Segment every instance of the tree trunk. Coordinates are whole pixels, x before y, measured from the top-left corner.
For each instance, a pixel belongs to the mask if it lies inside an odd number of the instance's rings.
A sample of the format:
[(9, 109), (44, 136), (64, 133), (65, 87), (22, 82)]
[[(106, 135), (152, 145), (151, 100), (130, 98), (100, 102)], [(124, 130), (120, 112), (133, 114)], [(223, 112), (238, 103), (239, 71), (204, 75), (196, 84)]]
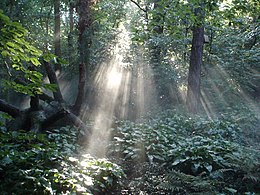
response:
[(46, 71), (47, 74), (50, 82), (52, 84), (56, 84), (57, 86), (57, 88), (55, 92), (53, 92), (54, 99), (57, 101), (61, 103), (64, 101), (59, 87), (57, 78), (55, 73), (53, 69), (49, 63), (45, 61), (44, 60), (44, 64)]
[(73, 38), (74, 22), (73, 16), (74, 10), (73, 12), (74, 7), (72, 1), (69, 6), (69, 28), (68, 41), (69, 57), (69, 61), (70, 65), (72, 65), (73, 59), (73, 49), (74, 51), (73, 42)]
[[(200, 99), (200, 90), (201, 70), (202, 60), (203, 54), (204, 34), (204, 28), (203, 24), (195, 24), (197, 25), (193, 27), (192, 32), (193, 36), (192, 41), (192, 46), (191, 51), (190, 62), (188, 78), (188, 86), (187, 97), (186, 101), (189, 112), (196, 114), (198, 111), (198, 106)], [(195, 10), (195, 14), (198, 18), (202, 19), (203, 17), (202, 11), (200, 7)], [(202, 21), (204, 20), (199, 20)]]
[[(55, 19), (54, 36), (54, 52), (56, 56), (61, 57), (61, 48), (60, 41), (61, 43), (60, 36), (61, 31), (60, 29), (60, 25), (61, 21), (60, 16), (61, 18), (60, 9), (60, 0), (55, 0), (54, 3), (54, 11)], [(55, 71), (61, 72), (61, 65), (58, 60), (58, 62), (55, 65)]]
[(77, 11), (79, 15), (79, 21), (78, 25), (79, 35), (78, 41), (79, 47), (80, 60), (79, 69), (79, 82), (77, 98), (73, 107), (73, 112), (75, 115), (79, 115), (83, 104), (83, 100), (85, 99), (86, 89), (85, 85), (89, 75), (89, 68), (90, 70), (89, 64), (90, 50), (92, 38), (91, 39), (92, 33), (92, 24), (91, 9), (93, 5), (94, 2), (91, 0), (79, 0), (79, 2), (77, 6)]
[(38, 94), (34, 94), (34, 96), (31, 96), (30, 99), (30, 111), (39, 111), (40, 109), (39, 95)]
[(86, 76), (86, 68), (85, 64), (80, 64), (79, 67), (79, 77), (78, 92), (76, 100), (72, 110), (75, 115), (79, 115), (83, 104), (85, 99)]
[[(164, 17), (165, 13), (162, 13), (158, 10), (164, 10), (162, 9), (161, 9), (160, 0), (154, 0), (154, 10), (152, 11), (156, 12), (153, 14), (153, 21), (156, 25), (154, 26), (152, 30), (152, 34), (157, 37), (158, 35), (158, 37), (162, 35), (164, 30)], [(160, 45), (161, 44), (155, 43), (155, 44), (153, 43), (151, 47), (151, 61), (154, 66), (158, 66), (162, 59), (162, 49)]]

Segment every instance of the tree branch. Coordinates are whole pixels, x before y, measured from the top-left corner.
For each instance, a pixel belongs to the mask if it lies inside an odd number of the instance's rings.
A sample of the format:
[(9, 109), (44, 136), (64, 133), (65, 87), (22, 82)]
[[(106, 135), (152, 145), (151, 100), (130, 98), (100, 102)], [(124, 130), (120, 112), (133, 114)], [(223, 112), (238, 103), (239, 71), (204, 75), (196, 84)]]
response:
[(44, 93), (40, 94), (39, 93), (39, 97), (40, 99), (49, 103), (50, 102), (55, 101), (54, 98), (53, 98), (50, 96)]
[(76, 127), (84, 131), (85, 135), (85, 136), (89, 136), (91, 133), (90, 131), (82, 120), (74, 114), (68, 110), (67, 110), (63, 108), (57, 112), (46, 119), (42, 124), (42, 129), (45, 129), (49, 127), (56, 122), (64, 117), (66, 122), (69, 122)]
[(17, 117), (21, 115), (22, 113), (22, 111), (16, 107), (8, 103), (3, 100), (0, 99), (0, 111), (6, 112), (7, 113), (13, 117)]
[(44, 61), (44, 64), (46, 71), (47, 74), (51, 84), (56, 84), (57, 86), (57, 90), (58, 91), (54, 92), (53, 91), (54, 99), (61, 103), (64, 102), (59, 86), (57, 78), (55, 72), (51, 66), (48, 62)]
[(136, 5), (139, 9), (146, 13), (147, 11), (147, 10), (141, 7), (136, 1), (132, 0), (129, 0)]

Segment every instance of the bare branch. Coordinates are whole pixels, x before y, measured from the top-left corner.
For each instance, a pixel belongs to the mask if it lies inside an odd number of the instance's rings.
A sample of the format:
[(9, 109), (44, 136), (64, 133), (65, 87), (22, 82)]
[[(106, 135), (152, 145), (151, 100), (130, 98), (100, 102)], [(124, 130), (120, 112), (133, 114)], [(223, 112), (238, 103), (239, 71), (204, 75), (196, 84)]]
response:
[(129, 0), (136, 5), (139, 9), (146, 13), (147, 11), (147, 10), (141, 7), (136, 1), (132, 0)]
[(13, 117), (17, 117), (21, 115), (22, 113), (22, 111), (16, 107), (8, 103), (3, 100), (0, 99), (0, 111), (6, 112), (7, 113)]
[(54, 98), (44, 93), (40, 94), (39, 93), (39, 97), (40, 99), (49, 103), (50, 102), (55, 101)]
[(82, 120), (74, 114), (68, 110), (67, 110), (63, 108), (62, 109), (52, 115), (45, 120), (42, 125), (42, 129), (45, 129), (49, 127), (59, 120), (63, 118), (65, 118), (65, 122), (66, 121), (72, 124), (76, 127), (84, 131), (86, 137), (88, 137), (91, 133), (90, 131)]

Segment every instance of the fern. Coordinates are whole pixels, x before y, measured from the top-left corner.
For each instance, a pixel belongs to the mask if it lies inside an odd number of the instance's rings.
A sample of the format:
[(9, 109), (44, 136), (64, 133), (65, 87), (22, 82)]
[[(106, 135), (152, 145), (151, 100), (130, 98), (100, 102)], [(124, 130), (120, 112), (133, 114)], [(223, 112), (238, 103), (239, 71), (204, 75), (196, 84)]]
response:
[(172, 171), (168, 173), (167, 173), (164, 181), (160, 183), (159, 187), (167, 191), (174, 193), (186, 194), (186, 193), (190, 194), (194, 192), (197, 192), (205, 194), (214, 192), (214, 188), (210, 180), (204, 179), (200, 177), (191, 176), (181, 172), (176, 171)]

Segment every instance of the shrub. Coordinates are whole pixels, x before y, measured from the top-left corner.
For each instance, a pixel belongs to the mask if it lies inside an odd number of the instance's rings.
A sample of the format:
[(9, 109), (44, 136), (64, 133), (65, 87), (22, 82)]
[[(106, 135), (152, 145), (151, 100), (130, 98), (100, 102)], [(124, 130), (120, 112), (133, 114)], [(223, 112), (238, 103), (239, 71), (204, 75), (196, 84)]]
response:
[[(259, 166), (259, 156), (257, 151), (251, 148), (247, 148), (242, 145), (241, 128), (234, 118), (225, 118), (210, 120), (200, 117), (191, 117), (177, 114), (171, 111), (166, 111), (147, 122), (141, 123), (134, 123), (127, 121), (119, 121), (116, 128), (112, 130), (114, 136), (110, 148), (110, 154), (122, 158), (129, 175), (134, 176), (133, 182), (129, 188), (136, 188), (144, 191), (150, 194), (155, 192), (159, 193), (162, 189), (165, 193), (189, 193), (193, 192), (208, 193), (214, 192), (223, 193), (228, 193), (258, 191), (256, 187), (260, 176), (253, 171)], [(145, 169), (139, 170), (140, 174), (135, 171), (137, 167), (142, 167), (146, 162), (148, 164)], [(206, 186), (215, 186), (210, 189)], [(154, 171), (161, 169), (160, 172)]]
[(1, 178), (0, 191), (4, 194), (47, 194), (76, 193), (91, 194), (105, 191), (113, 188), (124, 175), (122, 169), (117, 165), (105, 159), (96, 159), (88, 155), (76, 155), (77, 150), (78, 148), (75, 142), (76, 130), (72, 128), (67, 127), (55, 130), (50, 135), (37, 135), (33, 133), (21, 131), (7, 132), (4, 130), (0, 130), (0, 180)]

